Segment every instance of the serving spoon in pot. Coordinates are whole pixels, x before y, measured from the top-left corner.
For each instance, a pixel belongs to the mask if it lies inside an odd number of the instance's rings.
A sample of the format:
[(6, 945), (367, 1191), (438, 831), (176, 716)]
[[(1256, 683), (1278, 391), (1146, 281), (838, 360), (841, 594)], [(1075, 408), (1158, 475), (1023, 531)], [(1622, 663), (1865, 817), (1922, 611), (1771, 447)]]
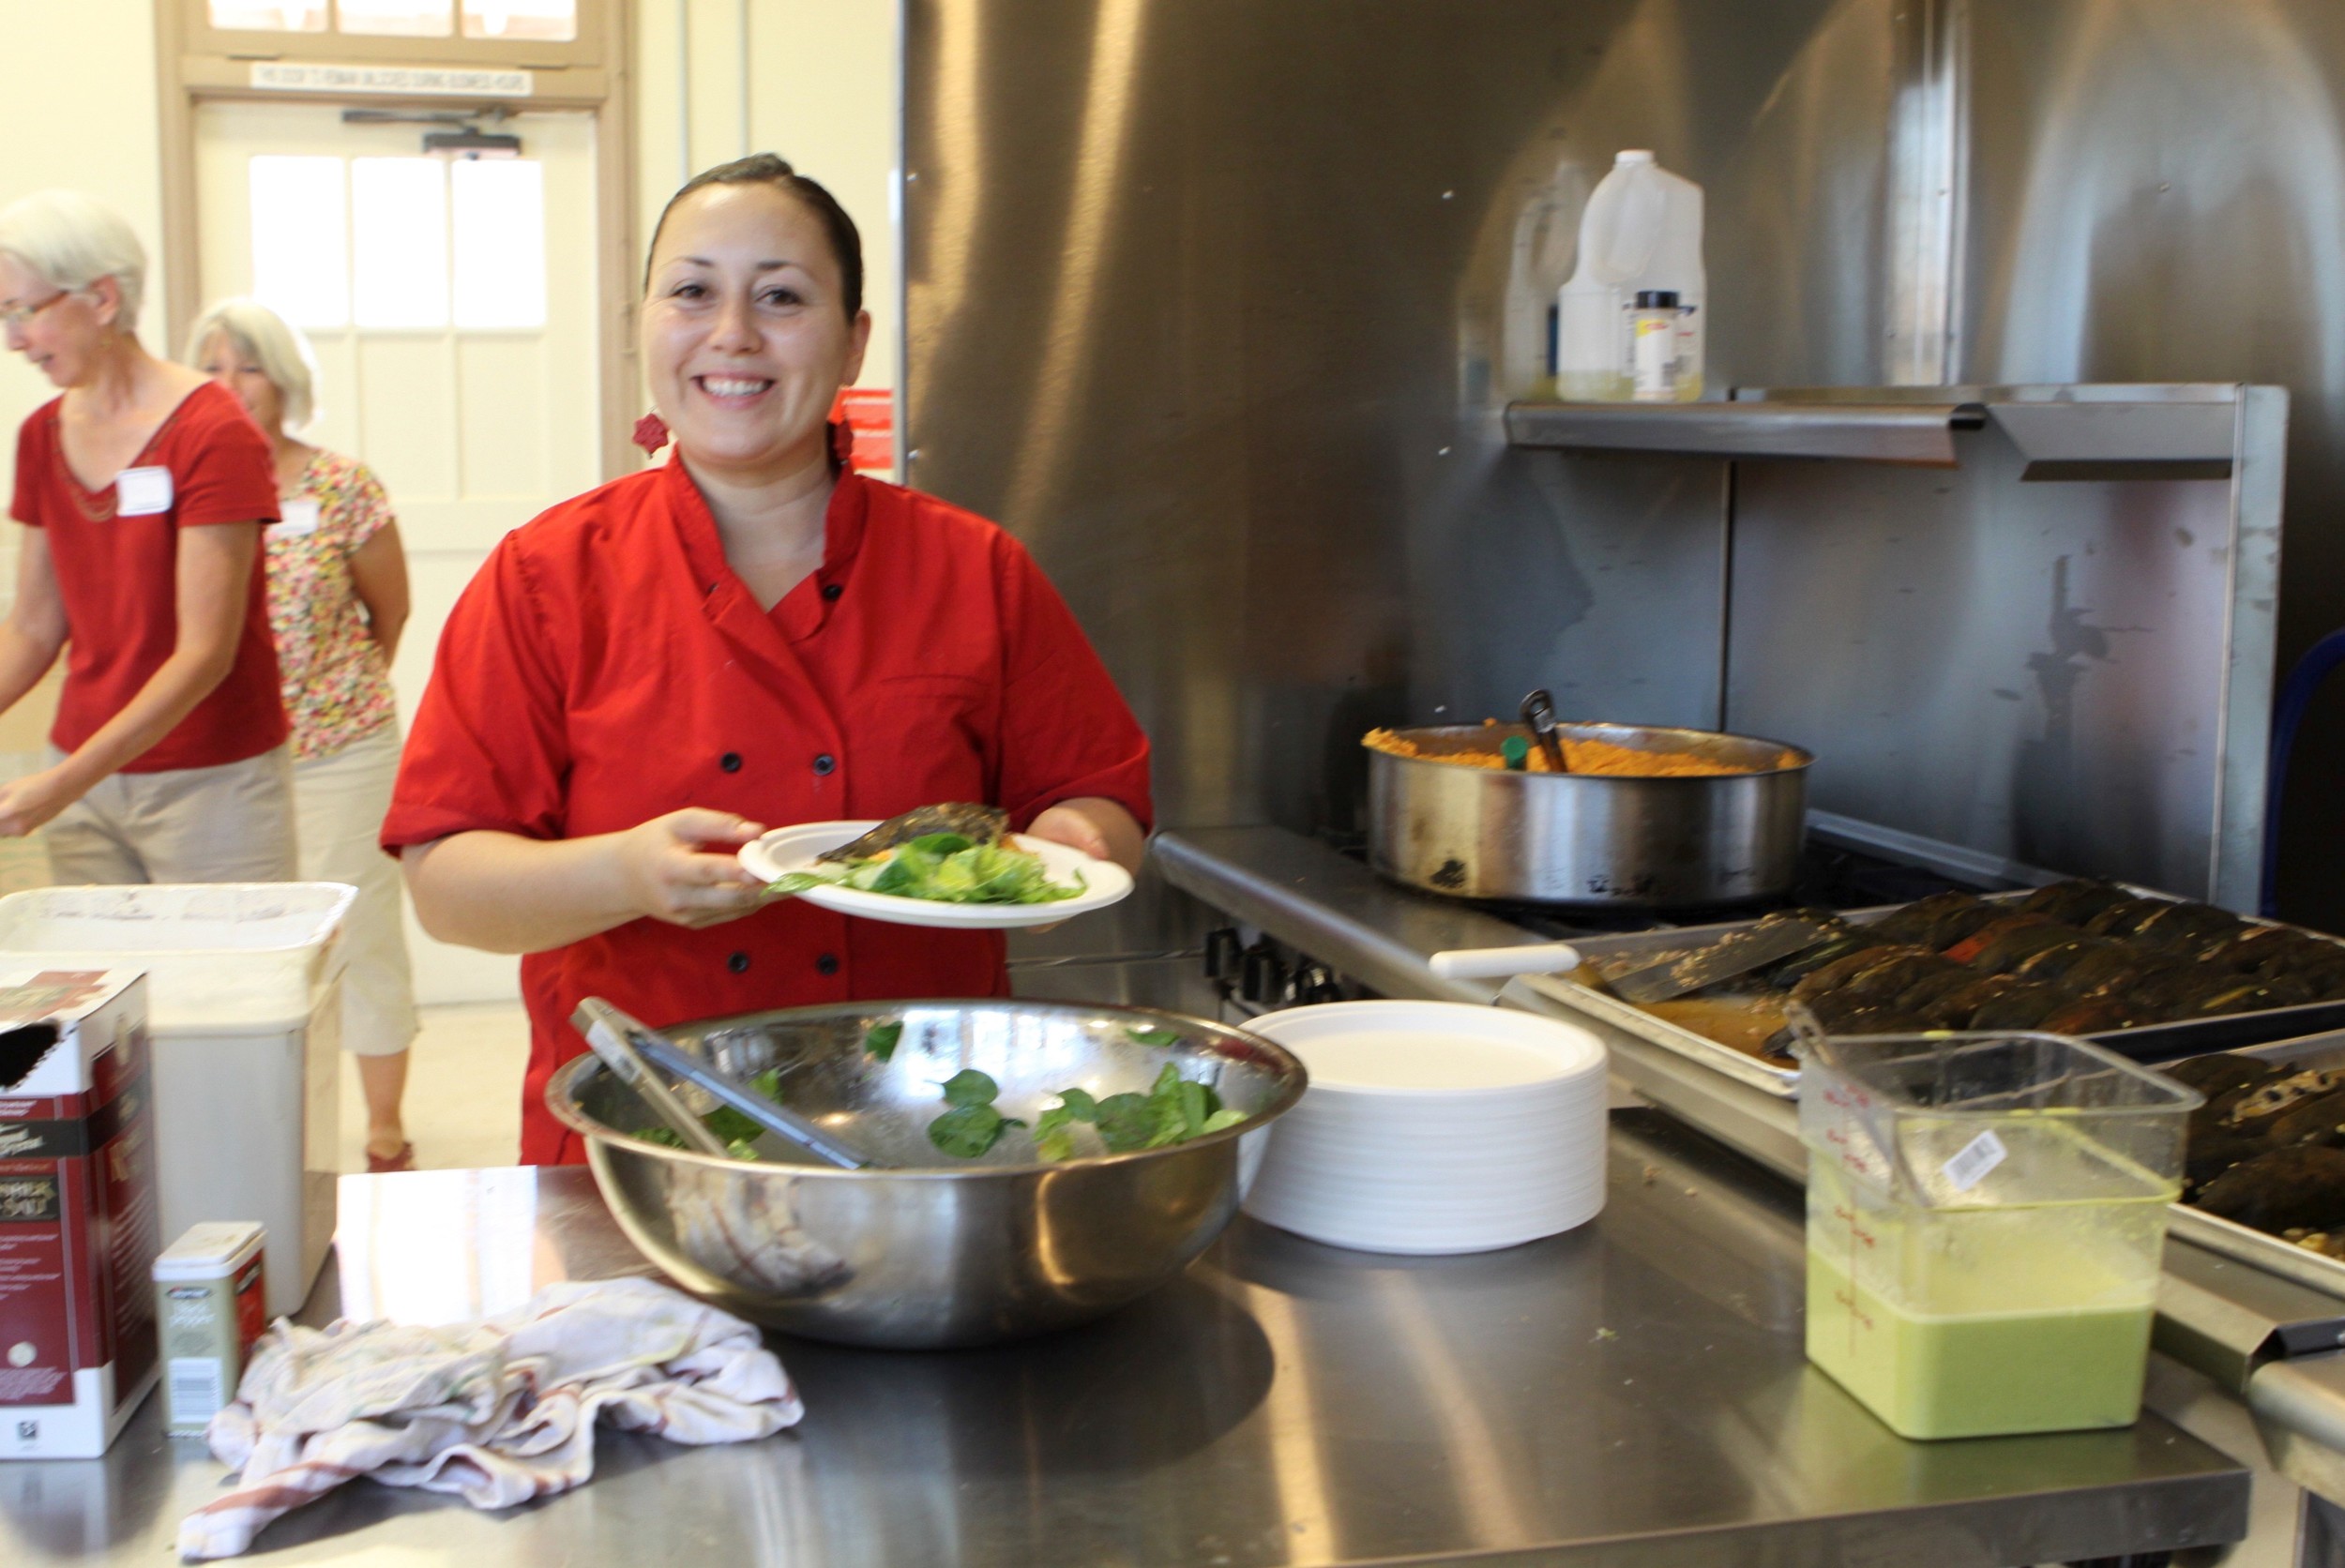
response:
[(1526, 694), (1520, 704), (1520, 715), (1542, 750), (1552, 771), (1563, 774), (1569, 771), (1558, 732), (1558, 723), (1551, 693), (1543, 687)]

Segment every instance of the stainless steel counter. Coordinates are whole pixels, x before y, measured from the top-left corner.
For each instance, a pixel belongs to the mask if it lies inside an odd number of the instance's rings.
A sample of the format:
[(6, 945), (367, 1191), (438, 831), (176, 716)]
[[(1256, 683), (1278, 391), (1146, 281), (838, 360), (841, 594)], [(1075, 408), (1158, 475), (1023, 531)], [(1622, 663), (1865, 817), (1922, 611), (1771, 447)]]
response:
[[(2335, 1349), (2345, 1333), (2345, 1303), (2174, 1239), (2168, 1245), (2151, 1384), (2150, 1406), (2254, 1465), (2270, 1504), (2259, 1503), (2258, 1534), (2298, 1537), (2253, 1544), (2247, 1557), (2262, 1561), (2345, 1560), (2318, 1530), (2298, 1530), (2297, 1509), (2281, 1502), (2300, 1487), (2334, 1503), (2345, 1503), (2345, 1353)], [(1472, 908), (1394, 887), (1323, 844), (1272, 826), (1181, 831), (1158, 837), (1155, 852), (1169, 882), (1263, 932), (1389, 995), (1471, 1000), (1430, 972), (1424, 959), (1436, 946), (1532, 942), (1538, 937)], [(1793, 1103), (1749, 1088), (1575, 1010), (1561, 1009), (1538, 981), (1516, 981), (1497, 996), (1503, 1003), (1556, 1013), (1603, 1036), (1620, 1084), (1792, 1182), (1805, 1173)]]
[[(578, 1492), (501, 1516), (362, 1482), (279, 1522), (259, 1542), (270, 1564), (358, 1561), (392, 1568), (525, 1564), (1007, 1565), (1436, 1563), (1616, 1565), (1876, 1562), (1989, 1568), (2221, 1543), (2246, 1531), (2249, 1480), (2240, 1466), (2155, 1415), (2124, 1431), (1926, 1444), (1899, 1440), (1802, 1359), (1800, 1217), (1793, 1189), (1650, 1111), (1615, 1120), (1608, 1210), (1582, 1231), (1492, 1255), (1412, 1260), (1327, 1249), (1243, 1220), (1181, 1281), (1105, 1322), (1051, 1338), (980, 1352), (886, 1353), (775, 1340), (809, 1407), (799, 1430), (761, 1443), (697, 1451), (606, 1432), (596, 1481)], [(506, 1307), (549, 1280), (641, 1271), (582, 1170), (497, 1170), (343, 1178), (338, 1260), (306, 1312), (444, 1321)], [(152, 1402), (104, 1461), (0, 1465), (0, 1560), (14, 1568), (165, 1562), (176, 1521), (222, 1474), (195, 1443), (162, 1439)]]

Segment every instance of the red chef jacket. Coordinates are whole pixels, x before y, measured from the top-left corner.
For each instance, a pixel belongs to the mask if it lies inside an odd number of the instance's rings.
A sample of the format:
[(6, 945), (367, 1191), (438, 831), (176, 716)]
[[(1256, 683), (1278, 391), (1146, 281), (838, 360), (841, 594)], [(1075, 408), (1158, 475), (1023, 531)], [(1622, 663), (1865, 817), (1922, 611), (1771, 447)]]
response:
[[(567, 501), (505, 538), (451, 612), (411, 732), (381, 842), (390, 851), (479, 828), (549, 839), (614, 832), (688, 805), (733, 812), (766, 824), (889, 816), (923, 804), (963, 799), (1002, 805), (1021, 827), (1050, 804), (1082, 795), (1112, 798), (1149, 823), (1148, 744), (1071, 614), (1019, 542), (985, 520), (915, 491), (844, 473), (827, 507), (823, 565), (766, 613), (726, 563), (714, 520), (679, 460)], [(762, 1009), (848, 1000), (1006, 994), (1001, 935), (857, 921), (794, 899), (701, 931), (646, 919), (522, 960), (533, 1047), (524, 1086), (522, 1158), (527, 1163), (577, 1163), (584, 1151), (543, 1106), (552, 1072), (586, 1048), (568, 1020), (581, 997), (598, 993), (655, 1026)]]

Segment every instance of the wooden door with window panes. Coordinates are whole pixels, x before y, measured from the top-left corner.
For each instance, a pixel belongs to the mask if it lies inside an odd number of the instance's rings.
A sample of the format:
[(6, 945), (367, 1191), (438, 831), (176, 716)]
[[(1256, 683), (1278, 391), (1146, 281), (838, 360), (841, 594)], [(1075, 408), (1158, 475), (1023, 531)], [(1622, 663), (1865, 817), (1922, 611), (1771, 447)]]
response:
[[(366, 461), (386, 487), (407, 548), (416, 607), (393, 669), (403, 724), (422, 693), (446, 614), (498, 538), (543, 509), (600, 482), (593, 118), (586, 113), (528, 113), (492, 128), (522, 138), (521, 157), (469, 161), (422, 154), (423, 125), (343, 122), (340, 106), (213, 101), (196, 111), (199, 234), (203, 301), (249, 294), (271, 305), (306, 332), (319, 360), (319, 415), (304, 438)], [(419, 1001), (500, 1001), (516, 995), (515, 960), (434, 943), (411, 925)]]

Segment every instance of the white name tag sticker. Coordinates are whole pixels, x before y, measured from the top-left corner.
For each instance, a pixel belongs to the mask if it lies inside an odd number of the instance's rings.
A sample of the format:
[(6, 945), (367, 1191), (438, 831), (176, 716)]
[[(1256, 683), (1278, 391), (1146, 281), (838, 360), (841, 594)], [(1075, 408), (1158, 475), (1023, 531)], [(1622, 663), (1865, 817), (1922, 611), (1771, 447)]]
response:
[(170, 471), (160, 465), (125, 469), (115, 479), (116, 515), (124, 517), (150, 516), (165, 513), (171, 508), (174, 493)]
[(319, 501), (306, 498), (281, 501), (280, 505), (280, 520), (265, 529), (265, 538), (272, 542), (314, 535), (318, 530), (321, 514)]

